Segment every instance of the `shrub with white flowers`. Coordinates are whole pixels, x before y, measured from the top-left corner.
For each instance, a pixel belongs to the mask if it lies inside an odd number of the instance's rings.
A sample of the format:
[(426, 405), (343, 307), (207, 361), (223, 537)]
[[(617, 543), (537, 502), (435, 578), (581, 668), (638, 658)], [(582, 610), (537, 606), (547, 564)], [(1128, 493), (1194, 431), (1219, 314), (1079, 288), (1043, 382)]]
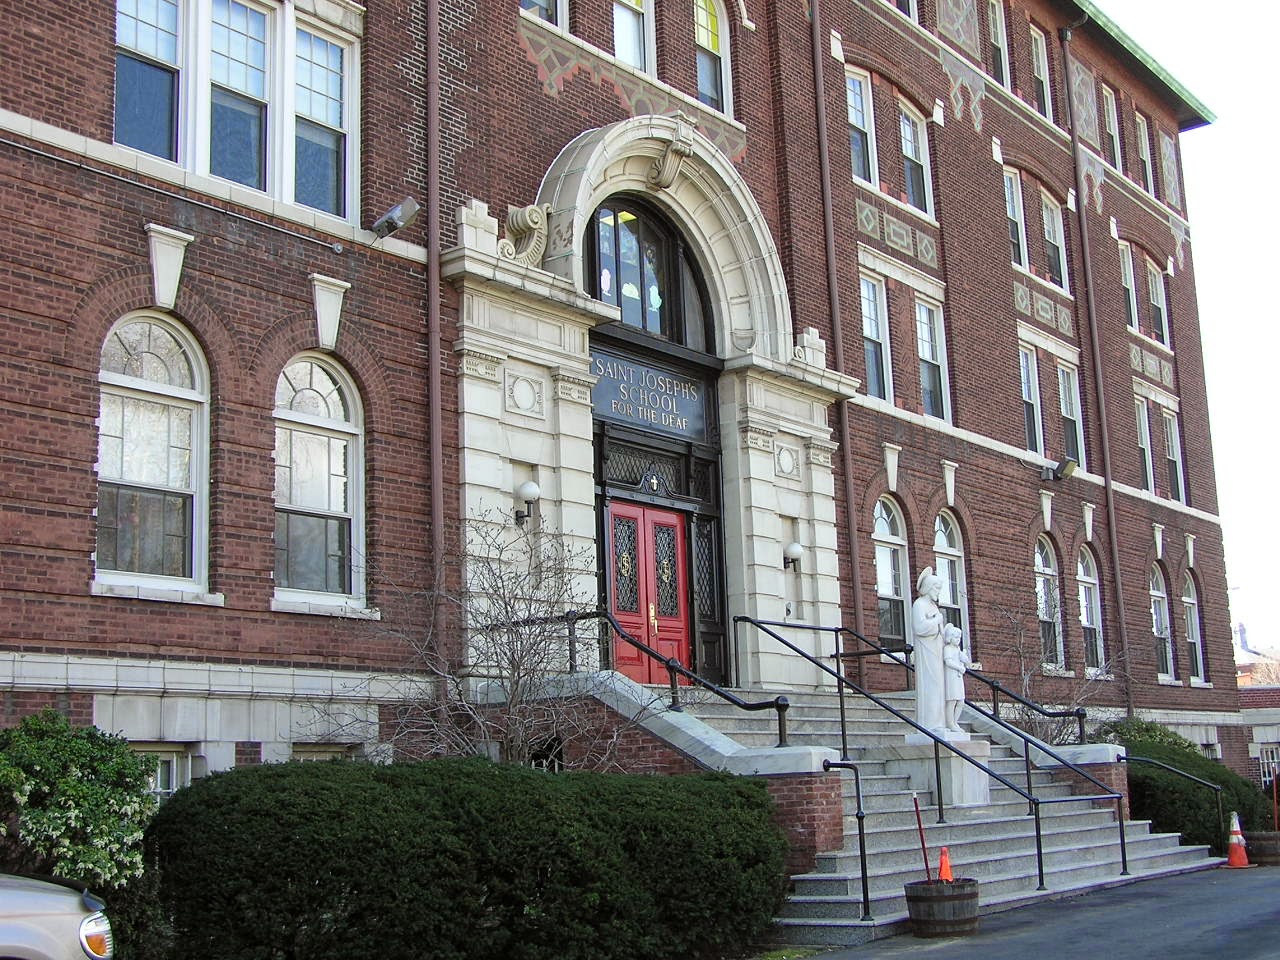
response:
[(102, 888), (117, 887), (143, 872), (141, 837), (156, 805), (149, 791), (150, 760), (133, 752), (125, 740), (92, 726), (75, 727), (57, 712), (47, 711), (27, 718), (15, 727), (0, 730), (0, 871), (53, 874)]

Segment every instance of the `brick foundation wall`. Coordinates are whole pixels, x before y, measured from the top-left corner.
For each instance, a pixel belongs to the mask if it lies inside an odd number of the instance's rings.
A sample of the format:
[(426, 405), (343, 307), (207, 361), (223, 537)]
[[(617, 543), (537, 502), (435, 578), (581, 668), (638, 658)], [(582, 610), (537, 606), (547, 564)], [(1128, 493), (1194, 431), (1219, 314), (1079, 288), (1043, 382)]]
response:
[(0, 692), (0, 727), (15, 726), (25, 718), (47, 709), (52, 709), (66, 717), (74, 725), (81, 726), (93, 724), (93, 698), (90, 694), (61, 691), (11, 691)]
[[(1108, 790), (1121, 794), (1123, 815), (1126, 820), (1130, 817), (1129, 802), (1129, 792), (1126, 763), (1120, 762), (1114, 763), (1082, 764), (1077, 765), (1105, 785)], [(1083, 795), (1095, 795), (1101, 792), (1096, 784), (1082, 778), (1070, 771), (1058, 769), (1053, 772), (1054, 782), (1069, 784), (1072, 794)], [(1115, 810), (1114, 800), (1094, 800), (1094, 806)]]
[(766, 786), (776, 805), (775, 819), (786, 834), (789, 846), (787, 869), (789, 874), (809, 872), (814, 868), (817, 854), (841, 849), (844, 843), (842, 777), (831, 772), (764, 778)]

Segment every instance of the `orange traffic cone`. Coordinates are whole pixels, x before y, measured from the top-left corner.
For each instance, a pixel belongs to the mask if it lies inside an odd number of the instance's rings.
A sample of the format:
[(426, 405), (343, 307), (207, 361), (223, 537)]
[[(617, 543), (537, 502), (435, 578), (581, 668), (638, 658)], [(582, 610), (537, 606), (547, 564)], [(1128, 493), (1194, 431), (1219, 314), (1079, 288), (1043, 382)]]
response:
[(953, 877), (948, 848), (944, 846), (941, 849), (939, 871), (939, 880), (943, 882), (953, 882)]
[(1233, 868), (1251, 867), (1247, 857), (1246, 844), (1241, 829), (1237, 813), (1233, 811), (1231, 817), (1231, 828), (1227, 851), (1227, 866)]

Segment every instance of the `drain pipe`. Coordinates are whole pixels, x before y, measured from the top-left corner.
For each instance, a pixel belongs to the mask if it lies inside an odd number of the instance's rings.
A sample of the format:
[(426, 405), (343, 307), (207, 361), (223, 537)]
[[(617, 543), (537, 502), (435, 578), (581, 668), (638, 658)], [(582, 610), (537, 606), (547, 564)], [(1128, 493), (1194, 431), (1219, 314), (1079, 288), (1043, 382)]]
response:
[[(427, 262), (426, 267), (427, 305), (429, 438), (432, 560), (438, 587), (442, 585), (445, 547), (444, 528), (445, 523), (443, 477), (442, 398), (440, 239), (441, 194), (440, 159), (441, 146), (440, 125), (440, 0), (425, 0), (426, 74), (426, 156)], [(433, 618), (440, 612), (437, 603)]]
[(1076, 211), (1080, 240), (1087, 320), (1102, 453), (1102, 462), (1108, 534), (1118, 610), (1117, 622), (1124, 669), (1126, 716), (1134, 717), (1133, 685), (1128, 637), (1125, 621), (1125, 603), (1116, 517), (1115, 498), (1101, 350), (1090, 250), (1084, 172), (1080, 160), (1081, 150), (1070, 87), (1071, 56), (1070, 45), (1073, 31), (1086, 23), (1090, 17), (1086, 12), (1081, 19), (1059, 31), (1063, 60), (1068, 79), (1067, 114), (1071, 137), (1073, 167), (1077, 200)]
[[(829, 301), (835, 366), (837, 373), (846, 374), (840, 301), (837, 275), (832, 192), (829, 161), (829, 148), (823, 75), (823, 60), (819, 0), (810, 0), (811, 37), (816, 109), (816, 127), (823, 211), (827, 290)], [(865, 635), (859, 555), (859, 540), (852, 471), (853, 464), (847, 399), (839, 399), (837, 407), (838, 426), (846, 515), (847, 534), (852, 572), (855, 630)]]

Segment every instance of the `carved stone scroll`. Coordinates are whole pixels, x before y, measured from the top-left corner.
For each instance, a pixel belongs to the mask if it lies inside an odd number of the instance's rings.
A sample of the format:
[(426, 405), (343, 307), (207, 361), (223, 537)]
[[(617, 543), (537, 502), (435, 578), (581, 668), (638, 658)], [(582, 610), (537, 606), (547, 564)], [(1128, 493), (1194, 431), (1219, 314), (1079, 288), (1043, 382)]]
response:
[(546, 250), (548, 235), (548, 217), (550, 213), (550, 204), (508, 208), (507, 233), (498, 243), (498, 252), (501, 257), (512, 260), (525, 266), (540, 267)]

